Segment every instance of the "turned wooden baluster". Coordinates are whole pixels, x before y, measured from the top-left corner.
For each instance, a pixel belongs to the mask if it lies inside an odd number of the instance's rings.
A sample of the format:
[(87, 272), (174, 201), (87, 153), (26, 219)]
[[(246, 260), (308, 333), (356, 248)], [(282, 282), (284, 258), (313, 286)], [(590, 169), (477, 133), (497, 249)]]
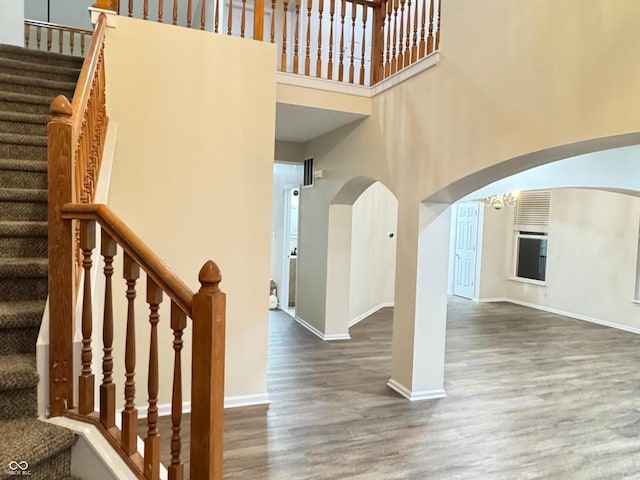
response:
[(227, 35), (231, 36), (232, 32), (233, 11), (233, 9), (232, 0), (229, 0), (228, 11), (228, 18), (227, 23), (228, 21), (227, 30)]
[(368, 10), (368, 6), (363, 6), (362, 27), (362, 45), (361, 56), (360, 75), (359, 84), (364, 86), (365, 82), (365, 65), (366, 43), (366, 30)]
[(282, 41), (281, 64), (281, 71), (286, 73), (287, 69), (287, 17), (289, 1), (285, 0), (283, 2), (283, 30)]
[(51, 51), (52, 43), (52, 29), (48, 28), (50, 29), (47, 29), (47, 51), (49, 52)]
[(128, 5), (128, 17), (133, 17), (134, 0), (129, 0)]
[(92, 335), (92, 320), (91, 283), (92, 251), (95, 247), (95, 221), (84, 221), (79, 221), (80, 229), (80, 247), (82, 251), (83, 259), (82, 266), (84, 270), (83, 303), (82, 301), (82, 347), (81, 356), (82, 370), (79, 379), (78, 413), (82, 414), (88, 414), (94, 412), (94, 376), (91, 371), (92, 355), (91, 345)]
[(433, 52), (434, 36), (433, 38), (434, 6), (434, 0), (429, 0), (430, 4), (429, 11), (429, 22), (428, 31), (427, 44), (426, 53), (427, 55)]
[(384, 73), (383, 78), (389, 76), (391, 72), (391, 67), (390, 69), (391, 61), (391, 42), (392, 26), (391, 19), (392, 21), (393, 8), (394, 0), (387, 0), (387, 26), (386, 47), (386, 51), (384, 69)]
[(74, 45), (75, 39), (75, 32), (71, 31), (70, 32), (70, 54), (73, 55), (75, 51)]
[(201, 23), (201, 30), (205, 30), (206, 20), (206, 0), (202, 0), (201, 9), (201, 19), (200, 17)]
[(418, 26), (419, 22), (418, 11), (419, 0), (416, 0), (414, 10), (413, 33), (411, 53), (411, 63), (415, 62), (418, 58)]
[(404, 66), (408, 66), (411, 62), (411, 18), (411, 0), (407, 0), (406, 33), (405, 43), (404, 58)]
[(163, 0), (158, 0), (158, 20), (156, 20), (160, 23), (163, 23), (164, 10), (163, 5)]
[(402, 70), (404, 63), (404, 29), (404, 16), (405, 0), (400, 0), (400, 12), (399, 33), (397, 63), (397, 71)]
[(25, 24), (24, 28), (25, 42), (25, 47), (29, 48), (30, 36), (30, 26), (26, 24)]
[(128, 302), (125, 350), (125, 376), (126, 378), (124, 392), (125, 402), (124, 409), (122, 413), (122, 427), (121, 446), (127, 455), (131, 455), (137, 451), (137, 410), (135, 406), (135, 376), (136, 354), (135, 315), (136, 282), (140, 274), (138, 265), (125, 251), (123, 260), (124, 268), (124, 278), (127, 284), (126, 297)]
[(38, 26), (36, 28), (36, 42), (37, 50), (40, 50), (41, 48), (41, 28), (42, 27)]
[(307, 20), (306, 39), (305, 62), (305, 75), (308, 76), (310, 75), (310, 58), (311, 26), (311, 20), (312, 0), (307, 0)]
[(192, 26), (192, 0), (188, 0), (187, 3), (187, 13), (186, 24), (187, 28), (191, 28)]
[(296, 19), (294, 41), (293, 69), (293, 73), (298, 73), (299, 67), (299, 34), (300, 14), (300, 10), (301, 0), (295, 0), (295, 15)]
[(339, 48), (339, 55), (338, 78), (339, 81), (343, 81), (344, 73), (344, 44), (344, 31), (346, 8), (346, 0), (341, 0), (341, 34)]
[(393, 0), (393, 4), (394, 16), (393, 23), (392, 46), (392, 53), (390, 69), (390, 74), (396, 73), (397, 68), (397, 55), (396, 57), (397, 49), (397, 19), (398, 9), (399, 3), (398, 5), (398, 0)]
[(275, 16), (276, 0), (272, 0), (271, 3), (271, 13), (270, 34), (270, 43), (275, 43)]
[(172, 25), (177, 25), (178, 15), (178, 0), (174, 0), (173, 3), (172, 21)]
[(63, 53), (64, 33), (64, 31), (62, 30), (58, 30), (58, 46), (59, 48), (58, 53)]
[(242, 0), (241, 17), (241, 38), (245, 38), (245, 31), (246, 11), (246, 0)]
[(80, 37), (81, 55), (84, 56), (85, 48), (85, 33), (81, 33)]
[(321, 58), (322, 48), (322, 35), (323, 23), (322, 25), (323, 14), (324, 0), (319, 0), (319, 10), (318, 33), (318, 44), (316, 66), (316, 77), (320, 78), (322, 74), (322, 62)]
[(193, 297), (192, 313), (193, 325), (192, 360), (192, 371), (190, 467), (190, 479), (200, 479), (222, 480), (223, 476), (224, 389), (225, 339), (225, 308), (226, 298), (219, 288), (221, 278), (220, 271), (214, 262), (209, 261), (200, 269), (199, 278), (202, 287)]
[(113, 340), (113, 306), (112, 293), (113, 259), (117, 252), (117, 244), (103, 228), (101, 234), (101, 253), (104, 259), (105, 292), (104, 297), (103, 338), (103, 379), (100, 389), (100, 420), (103, 426), (108, 429), (115, 426), (115, 385), (112, 380), (113, 364), (112, 350)]
[(349, 82), (354, 84), (354, 69), (355, 47), (355, 28), (357, 13), (356, 9), (358, 5), (352, 1), (351, 6), (352, 29), (351, 36), (350, 58), (349, 75)]
[(149, 358), (148, 379), (148, 386), (149, 404), (147, 418), (147, 435), (144, 441), (144, 473), (146, 479), (155, 480), (159, 480), (160, 452), (160, 438), (157, 425), (158, 419), (158, 392), (159, 388), (158, 343), (157, 325), (159, 321), (159, 306), (162, 301), (163, 293), (160, 287), (147, 275), (147, 301), (150, 310), (149, 321), (151, 325), (151, 332)]
[(439, 50), (440, 40), (440, 30), (441, 10), (441, 1), (443, 0), (438, 0), (437, 21), (437, 27), (435, 39), (435, 50)]
[(221, 0), (216, 0), (214, 18), (214, 33), (218, 33), (219, 31), (219, 23), (220, 9), (219, 5)]
[(334, 39), (334, 26), (335, 4), (335, 0), (330, 0), (330, 25), (329, 46), (328, 68), (327, 66), (328, 73), (327, 77), (330, 81), (333, 77), (333, 57), (334, 53), (333, 49)]
[(183, 332), (186, 327), (186, 315), (173, 301), (171, 304), (171, 325), (174, 335), (173, 345), (174, 351), (174, 366), (172, 398), (172, 407), (171, 411), (172, 419), (171, 454), (171, 461), (168, 468), (169, 480), (183, 480), (184, 474), (184, 467), (181, 461), (181, 431), (182, 409), (182, 378), (181, 351), (183, 347), (183, 342), (182, 338)]
[(148, 19), (149, 7), (149, 0), (144, 0), (143, 5), (143, 19), (146, 20)]

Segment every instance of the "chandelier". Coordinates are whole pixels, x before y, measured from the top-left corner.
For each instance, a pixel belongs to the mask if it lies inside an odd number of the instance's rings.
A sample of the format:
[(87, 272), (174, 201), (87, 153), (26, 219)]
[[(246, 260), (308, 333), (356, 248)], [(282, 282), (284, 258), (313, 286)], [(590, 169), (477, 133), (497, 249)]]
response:
[(486, 206), (493, 206), (494, 209), (499, 210), (506, 206), (509, 207), (515, 207), (519, 194), (518, 190), (513, 192), (503, 193), (483, 198), (483, 201)]

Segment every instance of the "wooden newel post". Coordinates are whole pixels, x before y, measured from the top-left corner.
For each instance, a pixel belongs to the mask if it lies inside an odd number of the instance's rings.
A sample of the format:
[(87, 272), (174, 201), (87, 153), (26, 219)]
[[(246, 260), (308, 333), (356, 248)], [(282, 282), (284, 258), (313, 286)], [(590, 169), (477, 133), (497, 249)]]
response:
[(75, 288), (72, 222), (63, 219), (61, 210), (64, 205), (73, 201), (73, 154), (71, 118), (72, 114), (72, 106), (66, 97), (60, 95), (53, 100), (50, 110), (53, 117), (48, 126), (48, 217), (49, 299), (50, 345), (49, 366), (50, 382), (49, 387), (50, 403), (50, 416), (60, 416), (65, 409), (73, 408), (73, 345)]
[(254, 32), (253, 36), (254, 40), (263, 41), (264, 37), (264, 0), (255, 0), (254, 11)]
[(371, 52), (371, 85), (374, 85), (383, 79), (384, 59), (384, 24), (386, 16), (387, 5), (385, 0), (372, 7), (373, 11), (372, 43)]
[(96, 2), (91, 7), (96, 8), (104, 10), (108, 10), (116, 12), (120, 11), (119, 10), (119, 0), (96, 0)]
[(191, 414), (190, 479), (200, 479), (219, 480), (223, 478), (224, 383), (226, 295), (218, 289), (221, 278), (220, 270), (213, 261), (207, 261), (200, 271), (199, 278), (202, 287), (193, 297), (192, 310), (193, 328)]

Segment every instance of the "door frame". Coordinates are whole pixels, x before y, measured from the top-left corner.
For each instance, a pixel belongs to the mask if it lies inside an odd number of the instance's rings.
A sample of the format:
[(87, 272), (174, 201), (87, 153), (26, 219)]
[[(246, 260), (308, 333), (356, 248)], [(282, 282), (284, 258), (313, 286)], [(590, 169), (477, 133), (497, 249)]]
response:
[(476, 218), (476, 235), (475, 262), (473, 292), (470, 298), (455, 293), (456, 277), (456, 255), (457, 237), (459, 210), (457, 203), (453, 209), (452, 222), (452, 237), (450, 248), (450, 260), (449, 265), (452, 270), (451, 279), (451, 290), (450, 294), (455, 295), (461, 298), (468, 298), (478, 302), (479, 292), (479, 283), (481, 276), (482, 242), (484, 218), (484, 206), (482, 202), (478, 201), (462, 202), (460, 203), (477, 203), (478, 211)]
[[(290, 266), (289, 245), (291, 217), (291, 191), (298, 189), (300, 195), (300, 184), (289, 184), (282, 187), (282, 193), (284, 197), (283, 228), (283, 246), (282, 282), (281, 289), (278, 293), (279, 307), (284, 310), (289, 308), (288, 302), (290, 285), (289, 286)], [(299, 223), (299, 214), (300, 210), (298, 207), (298, 225)], [(296, 291), (296, 298), (295, 302), (297, 305), (297, 288)], [(297, 261), (296, 266), (297, 269)]]

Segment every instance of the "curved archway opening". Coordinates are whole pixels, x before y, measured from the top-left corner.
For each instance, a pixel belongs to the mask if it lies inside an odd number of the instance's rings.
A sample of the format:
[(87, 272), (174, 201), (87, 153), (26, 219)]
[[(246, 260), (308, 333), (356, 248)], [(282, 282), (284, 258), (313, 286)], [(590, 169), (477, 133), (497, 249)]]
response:
[(347, 182), (338, 190), (329, 206), (328, 222), (327, 271), (326, 308), (325, 313), (325, 340), (350, 339), (349, 328), (380, 309), (393, 306), (398, 201), (393, 192), (382, 183), (370, 177), (356, 177)]
[[(571, 275), (578, 286), (596, 273), (578, 272), (578, 267), (588, 265), (588, 253), (584, 250), (585, 239), (592, 243), (593, 251), (605, 249), (603, 236), (590, 230), (594, 228), (620, 236), (622, 225), (626, 228), (622, 235), (625, 245), (621, 262), (632, 266), (631, 271), (625, 271), (625, 311), (629, 313), (637, 279), (638, 233), (639, 200), (604, 192), (640, 192), (640, 146), (632, 145), (604, 150), (603, 145), (615, 145), (622, 137), (580, 143), (581, 155), (559, 158), (563, 152), (575, 151), (576, 144), (529, 155), (539, 164), (526, 169), (521, 168), (523, 159), (514, 159), (470, 175), (429, 196), (420, 204), (415, 293), (409, 304), (396, 309), (394, 323), (393, 366), (392, 381), (400, 377), (408, 383), (397, 382), (396, 389), (411, 399), (430, 398), (444, 395), (444, 350), (447, 309), (448, 264), (445, 268), (437, 259), (449, 258), (450, 235), (449, 222), (450, 202), (479, 200), (489, 195), (515, 190), (552, 189), (558, 200), (555, 213), (563, 218), (556, 222), (567, 224), (567, 214), (579, 217), (569, 230), (582, 233), (583, 239), (573, 239), (574, 247), (553, 245), (553, 239), (564, 236), (549, 230), (549, 251), (558, 259), (563, 256), (572, 260), (565, 266), (548, 271), (556, 285), (572, 285)], [(512, 217), (499, 232), (503, 240), (506, 293), (487, 297), (502, 300), (514, 291), (513, 285), (526, 285), (521, 289), (547, 299), (541, 307), (566, 313), (559, 305), (571, 298), (576, 302), (576, 294), (551, 293), (550, 286), (514, 282), (512, 264), (518, 231), (514, 226)], [(621, 277), (615, 276), (613, 267), (603, 275), (603, 281), (609, 285), (619, 285)], [(395, 336), (395, 331), (405, 331), (412, 322), (412, 335)], [(396, 278), (397, 286), (407, 282), (406, 274)], [(608, 249), (615, 252), (615, 240), (611, 236)], [(584, 311), (575, 312), (577, 318), (590, 316)], [(396, 361), (396, 357), (410, 357), (404, 363)], [(579, 203), (568, 207), (570, 197)], [(559, 303), (552, 305), (549, 299), (554, 297)], [(595, 151), (583, 151), (596, 145)], [(406, 354), (406, 349), (411, 349), (411, 357)], [(635, 321), (640, 328), (639, 314)], [(513, 214), (513, 209), (501, 212)], [(600, 299), (600, 304), (608, 305)], [(486, 239), (489, 244), (496, 243)]]

